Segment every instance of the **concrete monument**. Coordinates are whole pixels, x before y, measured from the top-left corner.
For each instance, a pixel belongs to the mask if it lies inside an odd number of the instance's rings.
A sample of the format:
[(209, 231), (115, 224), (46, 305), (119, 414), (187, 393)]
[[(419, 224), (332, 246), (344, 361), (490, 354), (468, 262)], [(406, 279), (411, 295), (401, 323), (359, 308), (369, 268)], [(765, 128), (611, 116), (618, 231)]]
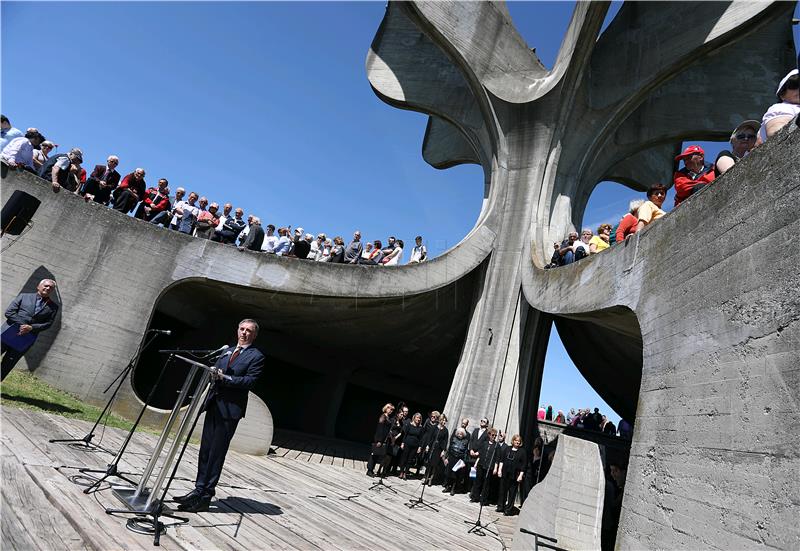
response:
[[(148, 327), (171, 328), (174, 335), (156, 347), (208, 347), (230, 342), (229, 328), (244, 316), (258, 319), (269, 368), (256, 391), (270, 409), (276, 427), (355, 439), (368, 438), (381, 403), (405, 396), (422, 408), (444, 408), (450, 418), (489, 416), (496, 427), (533, 433), (545, 351), (553, 321), (577, 367), (610, 405), (636, 422), (617, 544), (622, 548), (791, 548), (800, 546), (798, 422), (800, 326), (800, 257), (793, 239), (800, 231), (796, 205), (800, 202), (800, 132), (787, 128), (707, 189), (626, 244), (558, 270), (542, 270), (551, 243), (579, 224), (593, 186), (607, 178), (641, 190), (654, 181), (668, 183), (675, 152), (684, 139), (726, 139), (739, 120), (757, 118), (772, 101), (775, 84), (793, 63), (790, 23), (794, 3), (625, 3), (603, 34), (599, 34), (609, 2), (578, 3), (553, 69), (545, 69), (515, 29), (504, 3), (391, 2), (367, 58), (367, 75), (377, 95), (391, 105), (431, 114), (423, 145), (423, 158), (440, 169), (469, 161), (482, 165), (485, 178), (484, 204), (474, 228), (458, 245), (428, 263), (382, 269), (301, 262), (248, 252), (147, 225), (66, 193), (53, 194), (45, 183), (29, 175), (13, 174), (2, 183), (3, 197), (20, 188), (43, 201), (31, 229), (19, 237), (3, 237), (2, 298), (5, 304), (32, 281), (51, 276), (58, 281), (63, 314), (23, 362), (40, 377), (89, 401), (104, 402), (101, 392), (128, 362)], [(158, 353), (147, 351), (117, 405), (121, 413), (135, 412), (161, 364)], [(387, 339), (403, 344), (385, 362), (368, 361)], [(164, 391), (155, 406), (166, 409), (171, 394)]]

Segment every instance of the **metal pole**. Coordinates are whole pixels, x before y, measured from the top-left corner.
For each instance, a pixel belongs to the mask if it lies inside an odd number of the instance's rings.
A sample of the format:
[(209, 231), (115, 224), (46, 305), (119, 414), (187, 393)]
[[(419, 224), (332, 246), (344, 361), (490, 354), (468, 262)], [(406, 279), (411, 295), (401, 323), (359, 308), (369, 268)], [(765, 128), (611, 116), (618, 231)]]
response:
[(191, 387), (191, 383), (195, 376), (199, 367), (193, 364), (185, 380), (182, 388), (159, 439), (154, 449), (151, 457), (142, 475), (138, 486), (134, 495), (134, 500), (139, 499), (145, 490), (150, 477), (159, 459), (162, 450), (168, 438), (172, 428), (177, 418), (183, 403)]
[[(192, 422), (204, 401), (202, 398), (205, 394), (208, 387), (210, 375), (209, 370), (204, 370), (197, 387), (198, 391), (195, 394), (190, 405), (181, 422), (178, 431), (168, 452), (161, 469), (155, 481), (144, 508), (145, 510), (149, 510), (155, 500), (156, 500), (162, 485), (168, 474), (173, 460), (184, 439), (188, 437), (188, 430), (194, 426)], [(197, 366), (193, 367), (196, 371)]]

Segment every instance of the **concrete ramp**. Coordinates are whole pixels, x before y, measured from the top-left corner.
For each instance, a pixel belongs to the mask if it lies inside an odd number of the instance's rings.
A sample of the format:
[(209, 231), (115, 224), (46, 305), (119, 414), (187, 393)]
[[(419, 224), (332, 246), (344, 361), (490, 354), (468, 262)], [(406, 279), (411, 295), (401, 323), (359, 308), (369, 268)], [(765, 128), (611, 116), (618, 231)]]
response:
[(534, 549), (534, 537), (520, 532), (518, 528), (523, 527), (544, 536), (556, 538), (558, 547), (566, 549), (600, 549), (605, 479), (598, 444), (562, 434), (559, 438), (553, 463), (545, 479), (531, 490), (520, 512), (512, 549)]

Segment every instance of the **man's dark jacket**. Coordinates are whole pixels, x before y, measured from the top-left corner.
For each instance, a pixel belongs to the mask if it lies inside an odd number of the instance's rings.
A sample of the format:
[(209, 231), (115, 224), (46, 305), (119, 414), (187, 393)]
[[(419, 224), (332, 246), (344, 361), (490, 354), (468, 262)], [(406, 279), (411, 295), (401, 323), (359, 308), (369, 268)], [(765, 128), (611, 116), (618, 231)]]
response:
[(39, 293), (22, 293), (13, 300), (5, 312), (5, 316), (9, 325), (14, 323), (22, 325), (27, 324), (32, 326), (32, 333), (38, 333), (47, 329), (52, 325), (59, 307), (54, 301), (47, 299), (45, 304), (39, 312), (35, 312), (36, 302)]
[(251, 345), (240, 353), (233, 362), (228, 363), (235, 349), (231, 348), (216, 361), (215, 367), (223, 370), (224, 374), (232, 376), (232, 380), (222, 380), (216, 381), (209, 392), (204, 408), (207, 409), (216, 405), (222, 419), (236, 420), (244, 417), (248, 400), (248, 391), (253, 388), (260, 375), (264, 365), (265, 359), (262, 353), (256, 348)]

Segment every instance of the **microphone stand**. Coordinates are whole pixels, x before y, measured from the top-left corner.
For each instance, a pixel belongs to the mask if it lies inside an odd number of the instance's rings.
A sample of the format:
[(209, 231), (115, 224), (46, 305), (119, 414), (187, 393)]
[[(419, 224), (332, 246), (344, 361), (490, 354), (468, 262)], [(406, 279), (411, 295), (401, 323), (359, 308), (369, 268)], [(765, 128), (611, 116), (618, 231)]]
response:
[(148, 340), (140, 342), (139, 346), (127, 365), (108, 386), (103, 392), (103, 394), (107, 393), (112, 386), (117, 382), (117, 385), (102, 411), (92, 427), (86, 435), (80, 438), (54, 439), (49, 440), (50, 443), (70, 443), (84, 446), (89, 449), (99, 449), (108, 453), (114, 453), (90, 441), (95, 437), (95, 432), (103, 417), (107, 414), (121, 387), (136, 364), (143, 351), (157, 338), (160, 333), (153, 333)]
[(489, 528), (488, 524), (482, 524), (481, 519), (482, 511), (491, 479), (492, 473), (492, 466), (494, 462), (494, 458), (499, 444), (495, 440), (495, 445), (493, 449), (488, 463), (486, 476), (484, 477), (483, 486), (481, 490), (478, 516), (475, 522), (465, 521), (464, 522), (472, 525), (469, 529), (467, 533), (474, 533), (480, 536), (486, 536), (485, 532), (489, 532), (498, 538), (498, 533)]
[(386, 489), (391, 491), (396, 494), (398, 493), (393, 487), (389, 485), (384, 483), (383, 480), (386, 475), (386, 469), (384, 466), (384, 460), (389, 454), (389, 449), (387, 445), (390, 438), (391, 431), (384, 442), (384, 446), (386, 450), (386, 455), (382, 458), (381, 463), (379, 466), (379, 472), (377, 476), (377, 481), (368, 488), (368, 490), (381, 490)]
[(157, 379), (146, 399), (133, 425), (129, 431), (122, 445), (118, 451), (113, 461), (107, 465), (106, 469), (97, 469), (85, 468), (79, 469), (79, 473), (103, 473), (101, 477), (97, 478), (94, 482), (83, 490), (84, 494), (88, 494), (99, 489), (100, 484), (107, 478), (113, 476), (122, 479), (136, 487), (137, 483), (124, 476), (126, 473), (122, 473), (118, 470), (118, 466), (127, 447), (146, 410), (155, 394), (166, 370), (167, 365), (173, 360), (172, 353), (165, 362)]
[[(413, 509), (418, 506), (425, 507), (429, 508), (435, 512), (438, 512), (438, 509), (432, 505), (428, 503), (424, 502), (423, 498), (425, 490), (426, 484), (425, 478), (422, 478), (422, 484), (421, 493), (417, 499), (411, 499), (405, 504), (409, 509)], [(427, 477), (427, 466), (426, 468), (426, 479)], [(431, 454), (434, 452), (431, 450)]]

